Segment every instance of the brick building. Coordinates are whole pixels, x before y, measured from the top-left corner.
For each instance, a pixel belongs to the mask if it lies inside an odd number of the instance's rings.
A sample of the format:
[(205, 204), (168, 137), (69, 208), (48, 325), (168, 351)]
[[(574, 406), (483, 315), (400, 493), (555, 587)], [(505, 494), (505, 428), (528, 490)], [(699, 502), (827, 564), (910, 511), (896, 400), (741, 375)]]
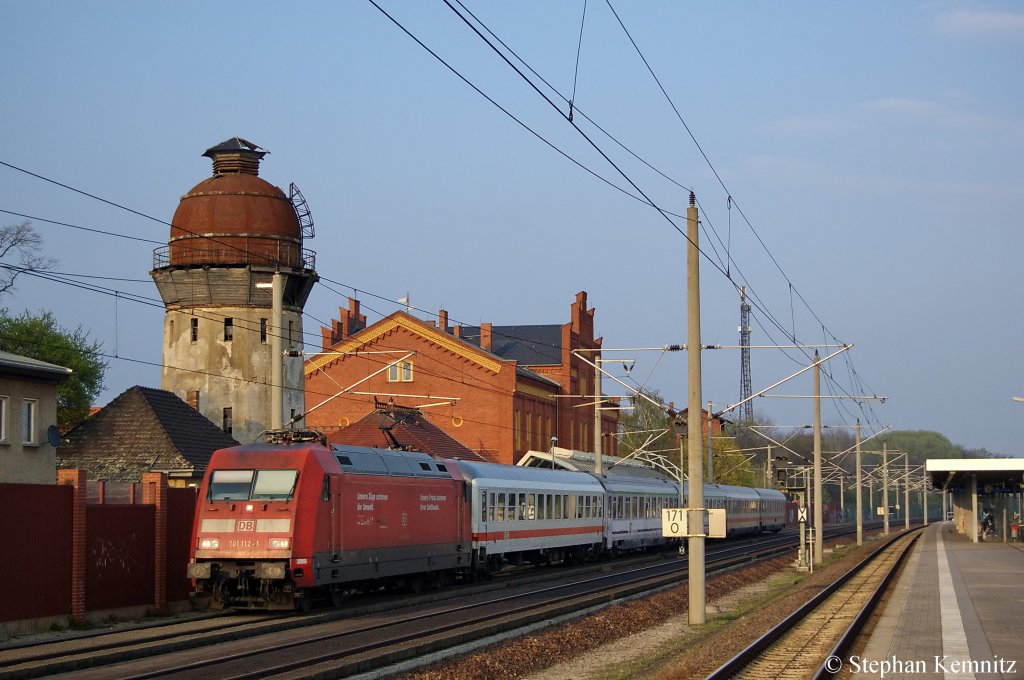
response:
[[(418, 409), (437, 427), (489, 460), (511, 465), (529, 450), (548, 450), (555, 436), (559, 446), (593, 452), (595, 439), (595, 379), (593, 367), (573, 354), (574, 350), (600, 350), (602, 339), (594, 337), (594, 308), (588, 309), (586, 292), (578, 293), (570, 308), (570, 320), (565, 324), (501, 326), (485, 323), (477, 327), (449, 326), (447, 312), (441, 310), (436, 321), (425, 322), (400, 310), (367, 327), (357, 300), (350, 299), (330, 328), (322, 328), (323, 353), (310, 358), (305, 364), (307, 426), (324, 430), (331, 439), (339, 430), (364, 418), (378, 400), (392, 400), (397, 404)], [(616, 411), (601, 411), (602, 446), (606, 454), (615, 455)]]

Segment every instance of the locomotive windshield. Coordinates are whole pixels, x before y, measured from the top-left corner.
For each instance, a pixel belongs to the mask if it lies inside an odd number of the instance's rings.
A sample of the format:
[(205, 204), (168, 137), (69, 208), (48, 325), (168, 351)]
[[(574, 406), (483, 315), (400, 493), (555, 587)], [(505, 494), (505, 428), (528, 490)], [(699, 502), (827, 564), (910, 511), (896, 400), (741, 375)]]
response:
[(214, 470), (210, 481), (208, 495), (210, 501), (225, 500), (290, 500), (294, 492), (298, 474), (298, 470)]

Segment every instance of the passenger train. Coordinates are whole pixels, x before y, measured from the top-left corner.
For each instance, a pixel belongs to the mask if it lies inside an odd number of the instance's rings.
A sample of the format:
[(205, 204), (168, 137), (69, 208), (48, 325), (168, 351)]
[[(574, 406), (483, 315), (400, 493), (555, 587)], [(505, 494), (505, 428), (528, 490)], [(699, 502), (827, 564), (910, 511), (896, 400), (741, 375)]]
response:
[[(661, 509), (679, 506), (679, 484), (667, 479), (626, 477), (435, 458), (423, 453), (349, 446), (329, 446), (311, 436), (309, 441), (244, 445), (214, 452), (202, 484), (196, 512), (188, 574), (198, 592), (212, 594), (214, 607), (308, 610), (315, 598), (329, 598), (337, 605), (349, 593), (388, 586), (440, 585), (452, 580), (490, 575), (509, 564), (571, 562), (662, 545)], [(785, 498), (779, 491), (707, 484), (703, 490), (707, 507), (726, 509), (728, 535), (779, 531), (785, 524)]]

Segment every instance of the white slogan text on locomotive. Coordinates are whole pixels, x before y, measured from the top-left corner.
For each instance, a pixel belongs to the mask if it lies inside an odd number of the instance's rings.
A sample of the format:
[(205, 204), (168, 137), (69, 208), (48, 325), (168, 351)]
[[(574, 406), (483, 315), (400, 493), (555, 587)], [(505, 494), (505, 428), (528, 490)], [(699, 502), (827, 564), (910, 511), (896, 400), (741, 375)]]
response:
[(420, 497), (420, 511), (437, 511), (441, 509), (438, 503), (444, 502), (447, 500), (447, 496), (443, 495), (423, 494)]
[(372, 511), (375, 509), (374, 504), (375, 501), (383, 502), (388, 500), (388, 494), (361, 493), (357, 493), (357, 511)]

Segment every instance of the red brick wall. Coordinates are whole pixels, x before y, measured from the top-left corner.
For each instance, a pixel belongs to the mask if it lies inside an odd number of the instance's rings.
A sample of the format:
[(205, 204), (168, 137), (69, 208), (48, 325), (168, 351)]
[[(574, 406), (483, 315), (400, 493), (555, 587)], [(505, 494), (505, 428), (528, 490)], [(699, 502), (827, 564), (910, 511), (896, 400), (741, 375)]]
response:
[[(330, 437), (345, 425), (358, 421), (374, 410), (374, 398), (409, 407), (440, 402), (446, 397), (457, 398), (455, 405), (423, 408), (424, 416), (459, 442), (495, 462), (513, 464), (529, 449), (548, 450), (555, 435), (560, 447), (590, 451), (594, 449), (595, 406), (582, 406), (595, 399), (555, 399), (553, 395), (595, 394), (595, 368), (571, 353), (575, 349), (600, 349), (601, 339), (594, 339), (594, 309), (588, 309), (586, 292), (579, 292), (570, 307), (570, 321), (562, 326), (560, 365), (526, 367), (558, 384), (516, 377), (514, 361), (499, 360), (438, 327), (447, 324), (447, 313), (442, 310), (438, 322), (426, 323), (400, 312), (368, 328), (365, 334), (333, 346), (331, 350), (359, 350), (360, 354), (340, 356), (323, 365), (316, 357), (308, 365), (320, 365), (306, 376), (306, 407), (314, 410), (306, 419), (306, 426), (324, 430)], [(406, 352), (414, 350), (412, 382), (388, 382), (386, 371), (360, 382)], [(615, 433), (618, 419), (609, 411), (602, 416), (602, 432)], [(603, 452), (615, 456), (618, 442), (612, 437), (604, 437)], [(499, 363), (497, 372), (474, 361), (474, 356)], [(369, 341), (374, 332), (397, 322), (398, 326)], [(482, 323), (481, 341), (486, 347), (490, 324)], [(341, 336), (335, 323), (325, 340)], [(350, 307), (358, 314), (357, 302), (350, 299)], [(316, 405), (342, 391), (324, 406)], [(339, 310), (343, 317), (352, 316), (345, 308)], [(387, 393), (417, 395), (388, 397)], [(392, 354), (371, 354), (385, 351), (396, 352)], [(598, 355), (588, 352), (590, 360)]]
[[(359, 348), (362, 352), (412, 351), (413, 377), (412, 382), (388, 382), (386, 370), (356, 386), (349, 392), (333, 399), (307, 416), (306, 425), (324, 430), (329, 436), (343, 425), (356, 422), (373, 410), (375, 396), (351, 394), (353, 392), (418, 395), (413, 397), (393, 397), (395, 405), (414, 406), (439, 402), (448, 397), (457, 399), (454, 404), (423, 409), (424, 416), (459, 442), (492, 460), (511, 463), (513, 456), (512, 400), (516, 384), (514, 362), (498, 360), (498, 372), (494, 371), (404, 328), (400, 327)], [(402, 356), (400, 352), (393, 354), (362, 354), (342, 357), (306, 377), (306, 405), (311, 408), (345, 388), (354, 384)], [(376, 396), (384, 402), (391, 398), (387, 396)], [(449, 334), (451, 342), (460, 342)]]

